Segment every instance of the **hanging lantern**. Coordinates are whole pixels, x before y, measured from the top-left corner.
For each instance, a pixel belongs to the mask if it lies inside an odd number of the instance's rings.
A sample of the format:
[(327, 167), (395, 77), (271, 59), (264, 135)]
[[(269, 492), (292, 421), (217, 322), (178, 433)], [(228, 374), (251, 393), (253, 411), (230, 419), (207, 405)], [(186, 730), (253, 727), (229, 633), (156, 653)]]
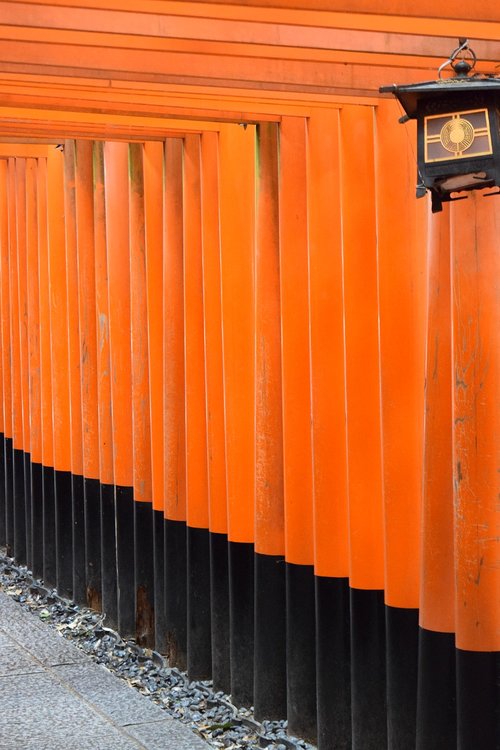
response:
[[(417, 197), (422, 197), (428, 189), (432, 194), (432, 212), (441, 211), (443, 202), (462, 199), (452, 194), (459, 192), (485, 188), (500, 187), (500, 78), (473, 73), (476, 57), (465, 39), (460, 39), (460, 44), (440, 68), (438, 80), (407, 85), (395, 85), (380, 87), (380, 93), (393, 93), (401, 104), (406, 113), (399, 122), (417, 119), (417, 151), (418, 173)], [(441, 73), (448, 64), (453, 68), (454, 76), (441, 79)], [(497, 195), (499, 190), (486, 195)]]

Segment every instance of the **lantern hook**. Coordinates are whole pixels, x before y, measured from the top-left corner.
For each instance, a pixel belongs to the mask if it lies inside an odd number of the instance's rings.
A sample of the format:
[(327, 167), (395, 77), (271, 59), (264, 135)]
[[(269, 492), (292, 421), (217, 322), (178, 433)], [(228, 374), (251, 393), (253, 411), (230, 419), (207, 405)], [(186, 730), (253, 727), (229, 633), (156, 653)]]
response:
[(439, 79), (442, 79), (442, 72), (449, 64), (457, 76), (458, 77), (466, 77), (475, 67), (477, 60), (476, 54), (474, 52), (469, 46), (468, 38), (459, 38), (459, 46), (452, 51), (448, 60), (447, 60), (439, 67), (438, 71)]

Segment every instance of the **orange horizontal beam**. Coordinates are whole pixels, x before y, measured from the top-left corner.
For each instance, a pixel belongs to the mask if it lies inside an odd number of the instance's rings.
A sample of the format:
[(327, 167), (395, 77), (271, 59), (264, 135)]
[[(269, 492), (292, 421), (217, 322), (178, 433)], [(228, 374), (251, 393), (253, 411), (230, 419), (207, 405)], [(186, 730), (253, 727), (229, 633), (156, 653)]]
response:
[[(80, 93), (70, 88), (56, 95), (53, 88), (45, 89), (39, 86), (26, 87), (23, 91), (19, 86), (4, 85), (0, 82), (1, 101), (5, 106), (33, 108), (77, 113), (80, 112), (98, 114), (112, 113), (136, 119), (149, 115), (166, 117), (170, 119), (201, 120), (217, 122), (232, 121), (251, 122), (264, 121), (279, 121), (280, 116), (261, 112), (257, 117), (254, 113), (213, 108), (169, 106), (162, 104), (144, 104), (137, 101), (137, 96), (129, 95), (124, 99), (120, 96), (118, 101), (112, 101), (108, 88), (98, 92), (93, 92), (85, 97)], [(177, 122), (175, 127), (180, 127)]]
[[(425, 20), (425, 31), (409, 27), (403, 37), (400, 18), (393, 31), (380, 23), (377, 28), (351, 29), (353, 14), (335, 14), (340, 25), (306, 26), (289, 23), (275, 23), (178, 15), (159, 15), (78, 8), (61, 8), (54, 12), (54, 8), (23, 3), (0, 2), (0, 34), (3, 38), (106, 47), (115, 47), (157, 50), (180, 50), (191, 42), (223, 42), (222, 54), (236, 54), (238, 49), (229, 45), (244, 44), (250, 56), (263, 55), (262, 48), (277, 47), (274, 51), (267, 50), (267, 55), (297, 58), (301, 49), (359, 51), (445, 58), (456, 45), (456, 38), (451, 36), (448, 26), (439, 37), (429, 20)], [(483, 41), (475, 34), (475, 51), (479, 60), (496, 60), (500, 55), (499, 43), (492, 41)], [(488, 39), (500, 39), (500, 23), (496, 28), (484, 23), (479, 31)]]
[(47, 157), (49, 146), (47, 145), (20, 143), (0, 143), (0, 158), (42, 158)]
[[(177, 133), (190, 132), (199, 133), (203, 130), (218, 130), (218, 124), (209, 121), (200, 128), (199, 122), (188, 120), (171, 120), (167, 118), (135, 117), (94, 113), (86, 111), (72, 113), (72, 123), (95, 128), (105, 128), (111, 131), (121, 129), (125, 131), (128, 129), (143, 133), (153, 131), (162, 134), (168, 131)], [(0, 122), (25, 122), (30, 123), (39, 122), (50, 129), (51, 127), (58, 128), (59, 123), (67, 124), (68, 113), (59, 111), (51, 112), (49, 120), (45, 110), (0, 106)]]
[[(168, 128), (163, 129), (151, 128), (144, 129), (136, 127), (97, 125), (93, 123), (87, 124), (61, 120), (56, 122), (48, 122), (41, 120), (23, 120), (12, 118), (3, 118), (0, 112), (0, 141), (11, 142), (16, 142), (23, 139), (31, 143), (39, 140), (60, 143), (66, 138), (118, 141), (162, 141), (169, 137), (183, 137), (189, 133), (202, 132), (199, 124), (197, 130), (188, 131)], [(207, 123), (208, 129), (212, 123)]]
[[(328, 20), (343, 15), (352, 16), (352, 24), (363, 24), (363, 16), (374, 18), (387, 18), (393, 23), (399, 18), (440, 20), (446, 23), (477, 22), (500, 22), (500, 8), (496, 0), (477, 0), (473, 3), (452, 5), (431, 0), (421, 0), (417, 3), (412, 0), (243, 0), (239, 3), (234, 0), (199, 0), (192, 2), (181, 0), (79, 0), (78, 7), (100, 11), (120, 11), (149, 14), (173, 14), (208, 17), (235, 18), (246, 20), (262, 20), (268, 23), (279, 23), (286, 19), (294, 23), (307, 24), (329, 25)], [(70, 0), (32, 0), (31, 5), (61, 7), (71, 6)], [(18, 0), (9, 0), (13, 5), (19, 4)], [(456, 33), (455, 29), (449, 28), (447, 33)]]
[[(238, 122), (279, 121), (282, 114), (303, 115), (312, 108), (323, 107), (330, 109), (353, 103), (372, 105), (378, 104), (379, 96), (354, 97), (354, 92), (329, 94), (312, 92), (251, 91), (234, 87), (144, 83), (44, 75), (4, 73), (0, 81), (0, 93), (8, 99), (10, 106), (35, 106), (41, 109), (50, 108), (51, 97), (60, 109), (106, 112), (139, 115), (146, 113), (162, 116)], [(30, 97), (36, 97), (38, 101), (30, 102)]]
[(163, 141), (167, 136), (179, 137), (178, 133), (167, 134), (166, 136), (157, 133), (145, 134), (132, 131), (118, 131), (107, 132), (103, 130), (76, 127), (70, 123), (65, 127), (61, 127), (60, 131), (56, 133), (51, 129), (39, 124), (34, 125), (29, 123), (15, 126), (0, 124), (0, 142), (13, 143), (17, 141), (31, 143), (45, 142), (48, 140), (53, 143), (62, 142), (65, 138), (97, 141), (130, 142)]
[(269, 89), (295, 91), (337, 92), (374, 94), (382, 83), (397, 81), (401, 83), (436, 75), (435, 60), (419, 57), (410, 68), (410, 58), (401, 61), (406, 67), (399, 67), (389, 55), (371, 55), (367, 53), (332, 52), (330, 61), (306, 60), (289, 60), (245, 57), (231, 58), (194, 54), (132, 50), (107, 49), (38, 43), (3, 41), (1, 45), (3, 59), (9, 62), (0, 62), (0, 72), (40, 73), (80, 77), (87, 76), (107, 79), (145, 81), (160, 83), (200, 84), (231, 87), (235, 85), (256, 90)]
[[(137, 73), (139, 80), (143, 74), (153, 73), (160, 74), (166, 70), (185, 77), (227, 78), (229, 56), (231, 60), (230, 70), (234, 79), (247, 77), (250, 64), (254, 81), (265, 82), (273, 75), (273, 63), (296, 67), (287, 73), (305, 85), (317, 83), (323, 76), (320, 64), (343, 63), (430, 69), (436, 71), (438, 62), (449, 53), (456, 42), (449, 38), (431, 39), (365, 32), (337, 32), (334, 38), (327, 39), (321, 29), (311, 30), (311, 47), (291, 44), (277, 45), (254, 42), (213, 41), (199, 38), (189, 39), (146, 38), (142, 36), (19, 27), (0, 25), (0, 36), (3, 60), (16, 63), (33, 62), (66, 68), (70, 60), (72, 69), (95, 67), (110, 76), (122, 73)], [(491, 71), (488, 62), (500, 60), (500, 42), (481, 42), (476, 50), (480, 61), (478, 69)], [(293, 29), (289, 41), (298, 45), (299, 35)], [(311, 69), (307, 69), (307, 63), (314, 63)]]

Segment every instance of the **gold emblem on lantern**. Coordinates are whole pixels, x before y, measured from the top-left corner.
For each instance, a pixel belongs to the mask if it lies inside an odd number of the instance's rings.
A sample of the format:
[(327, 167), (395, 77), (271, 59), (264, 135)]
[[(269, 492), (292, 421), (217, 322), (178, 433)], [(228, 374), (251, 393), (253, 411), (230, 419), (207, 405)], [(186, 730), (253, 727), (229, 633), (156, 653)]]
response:
[(464, 112), (429, 116), (424, 118), (425, 128), (424, 138), (425, 142), (425, 162), (432, 162), (493, 154), (487, 109), (481, 109)]
[(458, 116), (444, 124), (440, 133), (440, 140), (445, 149), (453, 153), (464, 152), (471, 146), (474, 140), (474, 129), (469, 121)]

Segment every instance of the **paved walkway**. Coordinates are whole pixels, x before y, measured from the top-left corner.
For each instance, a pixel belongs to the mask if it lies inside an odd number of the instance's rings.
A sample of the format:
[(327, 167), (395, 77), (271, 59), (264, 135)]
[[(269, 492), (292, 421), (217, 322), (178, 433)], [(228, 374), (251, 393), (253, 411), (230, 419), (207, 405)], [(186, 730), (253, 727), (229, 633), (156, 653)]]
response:
[(208, 750), (208, 745), (179, 722), (168, 717), (161, 709), (104, 668), (94, 663), (82, 652), (0, 591), (0, 750), (139, 750)]

